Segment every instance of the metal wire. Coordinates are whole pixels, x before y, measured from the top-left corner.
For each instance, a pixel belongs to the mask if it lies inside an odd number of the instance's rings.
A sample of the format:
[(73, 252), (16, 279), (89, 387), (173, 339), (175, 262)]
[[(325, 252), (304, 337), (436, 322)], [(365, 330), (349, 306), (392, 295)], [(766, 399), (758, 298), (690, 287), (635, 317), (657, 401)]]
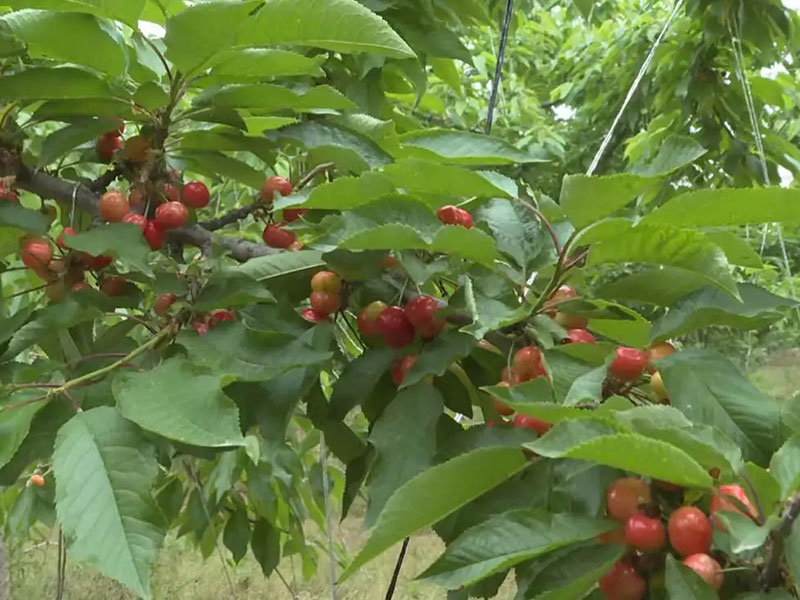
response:
[(336, 585), (336, 567), (333, 549), (333, 541), (331, 523), (331, 509), (329, 485), (327, 467), (327, 450), (324, 433), (320, 437), (320, 461), (322, 473), (323, 493), (324, 497), (326, 529), (329, 559), (330, 591), (331, 600), (337, 600)]
[(485, 127), (485, 132), (487, 135), (491, 133), (494, 117), (494, 113), (501, 81), (502, 73), (502, 69), (508, 38), (508, 32), (513, 11), (513, 0), (507, 0), (501, 34), (491, 92), (487, 113), (487, 119)]

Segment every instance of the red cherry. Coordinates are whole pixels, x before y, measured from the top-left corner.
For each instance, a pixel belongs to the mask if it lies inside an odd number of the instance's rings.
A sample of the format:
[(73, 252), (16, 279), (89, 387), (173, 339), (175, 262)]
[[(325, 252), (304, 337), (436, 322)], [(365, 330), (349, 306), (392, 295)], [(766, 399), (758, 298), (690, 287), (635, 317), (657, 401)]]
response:
[(662, 342), (649, 347), (646, 352), (648, 363), (647, 371), (653, 373), (655, 370), (654, 362), (675, 353), (675, 347), (671, 344), (667, 342)]
[(388, 345), (395, 348), (401, 348), (410, 344), (414, 341), (415, 333), (413, 326), (408, 319), (403, 309), (398, 306), (390, 306), (383, 310), (378, 316), (376, 320), (377, 325), (383, 338)]
[(547, 374), (542, 362), (542, 354), (538, 347), (532, 346), (528, 346), (522, 348), (516, 352), (512, 364), (512, 369), (519, 377), (521, 381), (527, 381)]
[(123, 217), (122, 222), (137, 225), (142, 231), (144, 233), (148, 222), (147, 218), (143, 215), (133, 212), (129, 212)]
[(606, 498), (608, 515), (616, 520), (625, 522), (634, 514), (640, 511), (640, 506), (649, 504), (652, 500), (651, 492), (649, 487), (645, 482), (640, 479), (634, 478), (620, 478), (611, 485), (607, 491)]
[(76, 235), (77, 231), (71, 227), (65, 227), (56, 239), (57, 245), (62, 249), (68, 249), (67, 243), (64, 236), (69, 236)]
[(414, 365), (418, 357), (415, 355), (408, 355), (393, 362), (391, 370), (392, 379), (396, 386), (400, 386), (408, 373)]
[(165, 232), (158, 228), (157, 228), (153, 220), (148, 220), (143, 233), (148, 244), (152, 250), (158, 250), (162, 247), (165, 237)]
[(119, 190), (108, 190), (101, 198), (99, 204), (99, 211), (100, 215), (105, 221), (114, 222), (120, 222), (130, 211), (130, 205), (124, 195)]
[(226, 309), (220, 309), (212, 312), (211, 315), (211, 323), (230, 322), (236, 320), (236, 312)]
[(718, 562), (704, 552), (687, 556), (682, 562), (697, 573), (704, 581), (715, 589), (719, 589), (723, 582), (723, 575), (721, 567)]
[(39, 239), (35, 239), (25, 244), (22, 249), (21, 254), (22, 262), (29, 268), (35, 271), (45, 270), (52, 259), (53, 253), (51, 247), (47, 241)]
[(184, 185), (182, 192), (182, 200), (185, 205), (194, 208), (202, 208), (208, 205), (210, 200), (210, 195), (207, 187), (202, 181), (192, 181)]
[(584, 316), (575, 315), (563, 312), (564, 311), (557, 311), (555, 315), (554, 320), (565, 329), (585, 329), (588, 323), (588, 318)]
[(514, 418), (513, 422), (514, 426), (529, 429), (535, 431), (540, 437), (544, 435), (552, 428), (552, 424), (546, 422), (529, 415), (521, 414), (517, 414)]
[(128, 200), (130, 207), (138, 207), (142, 205), (144, 198), (144, 193), (142, 189), (138, 188), (134, 188), (129, 191)]
[(294, 232), (287, 230), (283, 228), (283, 223), (275, 223), (267, 226), (264, 230), (262, 236), (264, 243), (268, 246), (275, 248), (289, 248), (295, 241), (296, 237)]
[(388, 254), (384, 256), (381, 262), (381, 266), (384, 270), (388, 270), (394, 268), (397, 264), (397, 259), (394, 255)]
[(340, 309), (340, 298), (338, 294), (331, 292), (319, 292), (315, 291), (310, 294), (310, 299), (311, 307), (317, 311), (326, 314), (334, 313)]
[(174, 293), (163, 293), (158, 296), (155, 301), (154, 306), (154, 310), (155, 314), (160, 315), (164, 315), (175, 301), (176, 301), (177, 297)]
[(638, 512), (627, 519), (625, 526), (625, 539), (628, 544), (639, 550), (646, 551), (654, 551), (659, 549), (664, 545), (666, 538), (666, 533), (663, 523), (658, 519), (652, 518)]
[(188, 210), (185, 205), (179, 202), (170, 201), (159, 206), (156, 210), (154, 222), (156, 228), (163, 230), (167, 230), (180, 227), (185, 224), (188, 218)]
[(125, 294), (128, 286), (127, 280), (118, 276), (112, 276), (103, 279), (100, 283), (100, 290), (110, 297), (116, 297)]
[(501, 372), (501, 378), (502, 382), (509, 384), (511, 386), (516, 385), (522, 381), (519, 376), (513, 368), (505, 367)]
[[(514, 413), (514, 409), (497, 397), (492, 398), (494, 407), (497, 413), (503, 416), (508, 416)], [(502, 381), (496, 384), (501, 387), (511, 387), (511, 385), (506, 382)]]
[(209, 324), (202, 321), (193, 321), (191, 324), (192, 328), (201, 336), (206, 335), (209, 331), (210, 327)]
[(419, 295), (408, 302), (404, 309), (409, 320), (415, 327), (425, 324), (434, 320), (436, 312), (439, 307), (438, 301), (433, 297), (425, 295)]
[(112, 161), (116, 152), (122, 148), (123, 143), (119, 136), (112, 134), (105, 134), (97, 138), (95, 146), (97, 156), (100, 161), (107, 163)]
[(35, 473), (30, 476), (29, 480), (31, 484), (38, 487), (43, 487), (45, 484), (45, 479), (41, 474)]
[(320, 271), (313, 276), (311, 280), (311, 290), (317, 292), (331, 292), (337, 294), (340, 292), (342, 284), (341, 278), (337, 274), (330, 271)]
[(179, 184), (169, 183), (163, 183), (162, 192), (167, 201), (172, 202), (180, 202), (181, 198), (181, 192)]
[(624, 527), (616, 527), (616, 528), (606, 532), (597, 536), (597, 543), (605, 545), (624, 545), (626, 544)]
[(375, 301), (364, 307), (357, 317), (357, 327), (363, 336), (368, 337), (379, 335), (380, 331), (376, 320), (378, 315), (386, 309), (387, 305), (383, 302), (379, 301)]
[(17, 203), (19, 203), (19, 198), (17, 194), (13, 190), (9, 189), (0, 189), (0, 200), (5, 200)]
[(462, 226), (468, 229), (472, 228), (474, 225), (471, 215), (468, 211), (462, 209), (458, 209), (457, 216), (457, 224)]
[(578, 295), (577, 291), (572, 287), (570, 285), (564, 284), (554, 291), (550, 296), (548, 304), (555, 305), (570, 299), (576, 298)]
[(285, 222), (289, 223), (297, 221), (302, 216), (308, 213), (310, 209), (296, 208), (288, 208), (283, 211), (283, 218)]
[(583, 343), (594, 344), (595, 340), (594, 336), (589, 332), (584, 329), (570, 329), (566, 338), (563, 339), (564, 343)]
[(263, 184), (260, 192), (261, 198), (269, 202), (272, 202), (274, 198), (274, 192), (278, 192), (281, 196), (287, 196), (291, 194), (293, 190), (292, 184), (285, 178), (278, 176), (274, 176), (267, 179)]
[[(446, 225), (462, 225), (464, 220), (462, 213), (466, 212), (453, 205), (446, 205), (437, 210), (436, 215), (441, 222)], [(470, 221), (471, 223), (471, 216)]]
[(84, 281), (74, 283), (69, 290), (73, 292), (88, 290), (92, 289), (90, 285)]
[(621, 381), (634, 381), (640, 378), (644, 373), (647, 362), (647, 358), (644, 352), (634, 348), (626, 347), (619, 347), (616, 351), (616, 356), (608, 369), (611, 376)]
[[(718, 511), (734, 512), (753, 518), (757, 518), (757, 512), (743, 488), (737, 484), (721, 485), (718, 490), (712, 494), (710, 504), (710, 513), (714, 527), (722, 531), (726, 531), (725, 525), (714, 515)], [(729, 496), (734, 498), (747, 508), (750, 514), (746, 515), (739, 507), (736, 503), (727, 498)]]
[(599, 583), (599, 587), (607, 600), (641, 600), (645, 597), (647, 585), (645, 581), (636, 571), (632, 565), (624, 561), (618, 561), (609, 572), (600, 579)]
[(90, 270), (99, 271), (109, 266), (114, 261), (113, 257), (106, 255), (93, 256), (86, 253), (81, 253), (81, 259), (86, 269)]
[(712, 528), (708, 517), (699, 509), (693, 506), (683, 506), (674, 511), (669, 519), (668, 526), (669, 539), (672, 548), (682, 556), (707, 553), (710, 548), (712, 540)]
[(314, 323), (326, 322), (330, 322), (330, 319), (327, 314), (319, 312), (312, 308), (307, 308), (302, 311), (301, 316), (307, 321)]

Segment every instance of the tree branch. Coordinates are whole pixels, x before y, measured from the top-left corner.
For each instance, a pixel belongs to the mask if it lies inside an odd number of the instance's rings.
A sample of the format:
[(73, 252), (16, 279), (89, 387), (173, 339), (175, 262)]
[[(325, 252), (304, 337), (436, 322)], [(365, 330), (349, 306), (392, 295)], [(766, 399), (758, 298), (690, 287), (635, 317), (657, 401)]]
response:
[(770, 534), (770, 545), (760, 578), (762, 590), (766, 591), (775, 585), (780, 574), (782, 561), (784, 554), (785, 540), (791, 532), (794, 523), (800, 515), (800, 494), (796, 494), (790, 502), (789, 505), (783, 515), (781, 522)]
[(113, 181), (123, 174), (123, 171), (121, 167), (117, 165), (112, 169), (106, 172), (88, 184), (89, 189), (97, 193), (104, 192)]
[(199, 226), (208, 231), (215, 231), (229, 225), (234, 224), (260, 209), (265, 207), (261, 204), (256, 202), (247, 206), (231, 210), (220, 217), (198, 222)]
[[(98, 214), (99, 196), (85, 185), (66, 181), (45, 173), (32, 171), (24, 165), (18, 164), (16, 185), (21, 188), (31, 192), (45, 199), (50, 199), (66, 203), (71, 203), (74, 188), (78, 186), (76, 194), (76, 204), (79, 209), (94, 216)], [(273, 254), (279, 251), (261, 244), (230, 237), (215, 236), (199, 225), (170, 230), (167, 235), (168, 241), (176, 242), (198, 247), (206, 251), (216, 244), (220, 245), (233, 259), (243, 262), (255, 257)]]
[(326, 163), (322, 163), (309, 170), (298, 182), (294, 187), (295, 190), (299, 190), (303, 188), (307, 185), (319, 174), (335, 168), (335, 163), (331, 162)]

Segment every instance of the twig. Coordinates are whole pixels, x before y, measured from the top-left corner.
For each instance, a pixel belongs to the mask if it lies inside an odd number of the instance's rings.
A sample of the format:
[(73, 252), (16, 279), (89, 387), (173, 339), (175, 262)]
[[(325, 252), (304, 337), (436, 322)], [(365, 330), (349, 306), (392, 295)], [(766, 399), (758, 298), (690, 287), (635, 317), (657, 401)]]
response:
[(264, 205), (259, 202), (256, 202), (247, 206), (232, 210), (219, 217), (198, 222), (198, 225), (208, 231), (215, 231), (228, 225), (233, 224), (247, 217), (258, 210), (264, 208)]
[(307, 185), (319, 174), (335, 168), (335, 163), (331, 162), (327, 163), (322, 163), (316, 166), (303, 176), (294, 187), (294, 190), (299, 190), (303, 188)]
[(109, 185), (121, 175), (123, 174), (122, 168), (118, 165), (106, 172), (94, 180), (88, 183), (87, 187), (94, 192), (99, 193), (105, 191)]
[(27, 389), (50, 388), (55, 388), (60, 386), (60, 383), (53, 383), (33, 382), (31, 383), (7, 384), (3, 387), (13, 390)]
[[(159, 59), (164, 67), (169, 80), (172, 81), (173, 77), (169, 66), (164, 56), (158, 48), (146, 35), (142, 34), (141, 38), (142, 37), (145, 41), (157, 55)], [(159, 6), (163, 9), (159, 2)]]
[(500, 85), (505, 52), (508, 38), (508, 33), (511, 17), (513, 10), (513, 0), (507, 0), (505, 10), (504, 19), (501, 32), (501, 36), (493, 80), (492, 89), (489, 101), (485, 131), (487, 135), (491, 133), (493, 124), (494, 112)]
[(42, 285), (32, 288), (27, 289), (7, 296), (0, 297), (0, 301), (9, 299), (44, 289), (50, 285), (50, 282), (49, 282)]
[(288, 591), (291, 595), (293, 600), (298, 600), (298, 596), (284, 577), (276, 567), (275, 572)]
[[(124, 353), (100, 353), (96, 354), (85, 355), (80, 357), (69, 362), (69, 366), (75, 366), (80, 363), (92, 360), (102, 359), (109, 358), (119, 358), (128, 356)], [(58, 384), (53, 384), (57, 387)]]
[(528, 202), (520, 198), (516, 198), (517, 201), (534, 213), (546, 228), (553, 242), (555, 250), (559, 256), (562, 254), (563, 249), (558, 239), (558, 237), (554, 229), (549, 221), (540, 210)]
[(154, 328), (151, 324), (144, 319), (127, 313), (108, 312), (104, 315), (118, 317), (129, 320), (133, 321), (140, 324), (146, 328), (151, 332), (155, 334), (158, 333), (158, 330)]
[(780, 574), (780, 570), (783, 557), (786, 537), (791, 533), (794, 523), (800, 515), (800, 494), (796, 494), (790, 502), (788, 507), (783, 516), (781, 522), (770, 534), (770, 544), (760, 579), (761, 586), (763, 591), (769, 590), (777, 581)]
[(0, 413), (4, 412), (39, 402), (46, 401), (52, 397), (48, 394), (44, 394), (44, 395), (28, 400), (10, 404), (3, 405), (0, 409)]
[(410, 537), (406, 537), (403, 542), (394, 570), (385, 598), (385, 600), (392, 600), (406, 552), (410, 541)]

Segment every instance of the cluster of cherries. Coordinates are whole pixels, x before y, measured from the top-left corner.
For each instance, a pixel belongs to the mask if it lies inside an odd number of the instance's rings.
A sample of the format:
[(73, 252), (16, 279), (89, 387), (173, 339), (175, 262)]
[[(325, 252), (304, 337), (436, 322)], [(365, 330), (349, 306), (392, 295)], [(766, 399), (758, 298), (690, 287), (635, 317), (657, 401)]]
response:
[[(219, 309), (208, 312), (194, 312), (191, 324), (192, 328), (200, 335), (205, 335), (215, 324), (236, 320), (236, 313), (228, 309)], [(178, 298), (174, 293), (167, 292), (157, 296), (153, 307), (154, 313), (159, 316), (165, 316)]]
[(0, 200), (11, 201), (9, 202), (19, 203), (19, 198), (15, 191), (13, 190), (11, 186), (5, 184), (1, 178), (0, 181)]
[(327, 321), (331, 321), (329, 315), (338, 311), (341, 306), (341, 299), (340, 294), (342, 286), (342, 280), (337, 274), (330, 271), (320, 271), (313, 276), (311, 280), (311, 292), (309, 298), (311, 307), (304, 310), (302, 313), (303, 318), (313, 323), (317, 323)]
[[(308, 212), (308, 209), (298, 208), (288, 208), (283, 210), (283, 221), (268, 224), (263, 231), (262, 238), (266, 245), (275, 248), (295, 250), (302, 248), (301, 244), (297, 242), (295, 232), (285, 228), (287, 223), (295, 222)], [(276, 192), (282, 196), (289, 196), (293, 190), (291, 182), (281, 176), (274, 176), (267, 179), (262, 186), (260, 193), (261, 199), (268, 204), (272, 203)]]
[(115, 153), (121, 149), (123, 145), (122, 135), (125, 130), (124, 122), (120, 121), (119, 127), (103, 134), (97, 138), (95, 145), (95, 149), (99, 160), (103, 162), (108, 163), (112, 161)]
[[(712, 541), (712, 527), (725, 531), (724, 525), (716, 515), (717, 511), (744, 513), (733, 501), (737, 501), (749, 511), (749, 517), (756, 518), (756, 511), (744, 491), (739, 485), (724, 485), (713, 491), (710, 502), (710, 518), (697, 506), (681, 506), (670, 513), (664, 526), (662, 510), (653, 501), (650, 486), (642, 479), (627, 477), (616, 481), (607, 489), (606, 502), (608, 516), (620, 523), (620, 527), (600, 536), (598, 542), (625, 545), (630, 548), (630, 553), (618, 562), (600, 579), (599, 586), (607, 600), (640, 600), (646, 596), (647, 582), (641, 573), (652, 569), (652, 565), (664, 563), (651, 559), (662, 558), (668, 540), (670, 548), (681, 557), (683, 564), (695, 571), (706, 583), (717, 590), (723, 584), (723, 573), (719, 562), (709, 554)], [(665, 490), (681, 490), (675, 486), (663, 482), (654, 482)]]

